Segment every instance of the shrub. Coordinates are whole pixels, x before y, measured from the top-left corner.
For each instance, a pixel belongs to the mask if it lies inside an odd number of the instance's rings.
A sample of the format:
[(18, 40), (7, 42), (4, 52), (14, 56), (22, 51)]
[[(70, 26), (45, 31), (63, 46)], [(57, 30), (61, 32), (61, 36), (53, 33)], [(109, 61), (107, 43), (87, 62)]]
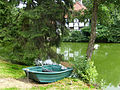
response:
[(120, 43), (120, 21), (116, 21), (116, 23), (112, 24), (109, 28), (108, 38), (108, 42), (111, 42)]
[(73, 72), (75, 76), (76, 77), (80, 78), (82, 80), (87, 83), (91, 84), (95, 84), (96, 82), (97, 77), (98, 73), (97, 73), (95, 65), (94, 67), (94, 62), (90, 60), (87, 60), (86, 57), (76, 57), (74, 61), (70, 62), (73, 64), (74, 72)]
[[(103, 25), (97, 25), (96, 34), (96, 42), (103, 42), (108, 43), (106, 42), (116, 43), (120, 43), (120, 38), (119, 40), (120, 36), (120, 21), (115, 21), (117, 22), (111, 25), (112, 26), (107, 27)], [(89, 40), (91, 29), (91, 27), (89, 26), (87, 27), (85, 27), (80, 30), (82, 31), (73, 31), (69, 32), (69, 35), (63, 38), (63, 41), (68, 42), (88, 42)]]
[(87, 42), (88, 41), (88, 37), (84, 35), (82, 31), (72, 31), (68, 33), (70, 34), (62, 39), (64, 40), (62, 41), (69, 42)]
[(96, 42), (108, 42), (108, 34), (109, 30), (108, 27), (102, 25), (98, 25), (97, 27), (96, 34)]

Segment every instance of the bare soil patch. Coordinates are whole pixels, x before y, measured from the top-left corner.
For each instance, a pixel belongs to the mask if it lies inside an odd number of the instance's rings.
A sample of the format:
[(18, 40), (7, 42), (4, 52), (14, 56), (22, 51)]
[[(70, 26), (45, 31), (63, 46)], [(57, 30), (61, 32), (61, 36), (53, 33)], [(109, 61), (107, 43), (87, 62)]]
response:
[(30, 88), (34, 87), (43, 86), (50, 85), (48, 84), (41, 84), (34, 81), (26, 78), (22, 79), (18, 79), (8, 78), (0, 78), (0, 88), (10, 88), (14, 87), (19, 88)]

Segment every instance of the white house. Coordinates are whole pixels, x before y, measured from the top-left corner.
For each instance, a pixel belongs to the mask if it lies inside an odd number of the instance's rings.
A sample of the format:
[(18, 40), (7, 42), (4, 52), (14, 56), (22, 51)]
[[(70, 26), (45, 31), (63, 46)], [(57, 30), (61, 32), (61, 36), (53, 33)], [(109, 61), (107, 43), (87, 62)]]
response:
[[(88, 21), (87, 19), (88, 22), (86, 23), (85, 24), (86, 21), (85, 19), (85, 22), (80, 22), (80, 19), (79, 21), (76, 17), (73, 21), (73, 22), (65, 23), (65, 26), (71, 30), (79, 30), (85, 26), (89, 26), (89, 19)], [(83, 9), (83, 10), (86, 9), (88, 9), (83, 5), (82, 0), (79, 1), (73, 0), (74, 4), (75, 3), (73, 7), (74, 9), (73, 10), (78, 12)], [(69, 21), (67, 19), (68, 15), (66, 15), (65, 18), (66, 18), (66, 22)]]

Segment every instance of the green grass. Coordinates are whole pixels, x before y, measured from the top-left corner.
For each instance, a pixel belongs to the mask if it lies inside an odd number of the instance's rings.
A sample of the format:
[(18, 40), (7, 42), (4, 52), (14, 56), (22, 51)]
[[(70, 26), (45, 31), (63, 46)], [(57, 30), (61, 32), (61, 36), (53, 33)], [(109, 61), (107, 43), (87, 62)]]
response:
[[(66, 79), (60, 80), (58, 81), (53, 83), (47, 84), (41, 84), (35, 87), (34, 85), (33, 87), (28, 89), (23, 89), (26, 90), (92, 90), (94, 89), (90, 88), (84, 83), (78, 79), (68, 78), (64, 78)], [(27, 67), (25, 66), (19, 65), (10, 63), (5, 61), (0, 60), (0, 78), (13, 78), (17, 79), (24, 78), (25, 76), (25, 74), (23, 70), (21, 69)], [(0, 89), (1, 90), (22, 90), (22, 89), (14, 87), (10, 88), (6, 88)]]
[(14, 79), (20, 78), (25, 76), (24, 71), (23, 72), (22, 68), (27, 67), (25, 66), (15, 64), (9, 63), (5, 61), (0, 60), (0, 78), (16, 78)]

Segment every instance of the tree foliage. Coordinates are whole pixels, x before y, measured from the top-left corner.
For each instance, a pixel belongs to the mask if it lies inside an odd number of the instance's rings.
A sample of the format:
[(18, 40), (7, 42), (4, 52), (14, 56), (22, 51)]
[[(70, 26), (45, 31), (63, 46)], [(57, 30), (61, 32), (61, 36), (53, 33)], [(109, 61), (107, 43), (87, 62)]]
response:
[[(106, 13), (107, 12), (106, 14), (108, 13), (109, 15), (109, 16), (110, 19), (110, 16), (111, 12), (110, 14), (108, 12), (107, 6), (109, 6), (111, 3), (115, 5), (115, 6), (119, 6), (119, 4), (118, 4), (120, 1), (118, 0), (91, 0), (93, 1), (92, 4), (93, 8), (92, 6), (92, 15), (91, 22), (92, 20), (91, 27), (91, 33), (89, 42), (87, 52), (87, 58), (90, 59), (91, 59), (94, 48), (94, 45), (96, 37), (96, 26), (99, 13), (99, 9), (101, 5), (103, 9)], [(103, 23), (105, 22), (100, 18), (100, 19), (102, 22)], [(102, 16), (108, 16), (108, 15), (104, 15)], [(104, 13), (100, 14), (100, 17), (102, 14)], [(105, 20), (107, 20), (106, 18)]]
[[(35, 58), (40, 58), (43, 60), (47, 59), (49, 57), (58, 60), (60, 59), (58, 55), (50, 48), (53, 46), (58, 46), (60, 41), (61, 33), (62, 35), (65, 31), (65, 27), (64, 26), (65, 22), (64, 17), (67, 12), (68, 14), (69, 8), (72, 8), (72, 0), (63, 0), (65, 1), (59, 0), (48, 0), (42, 1), (44, 0), (31, 0), (15, 1), (17, 0), (3, 1), (1, 0), (0, 3), (4, 4), (2, 5), (4, 6), (0, 5), (0, 12), (4, 12), (0, 14), (0, 16), (2, 19), (0, 22), (0, 35), (1, 51), (1, 55), (4, 57), (13, 61), (25, 64), (31, 64)], [(17, 8), (17, 7), (21, 2), (27, 4), (25, 5), (27, 6), (22, 9)]]

